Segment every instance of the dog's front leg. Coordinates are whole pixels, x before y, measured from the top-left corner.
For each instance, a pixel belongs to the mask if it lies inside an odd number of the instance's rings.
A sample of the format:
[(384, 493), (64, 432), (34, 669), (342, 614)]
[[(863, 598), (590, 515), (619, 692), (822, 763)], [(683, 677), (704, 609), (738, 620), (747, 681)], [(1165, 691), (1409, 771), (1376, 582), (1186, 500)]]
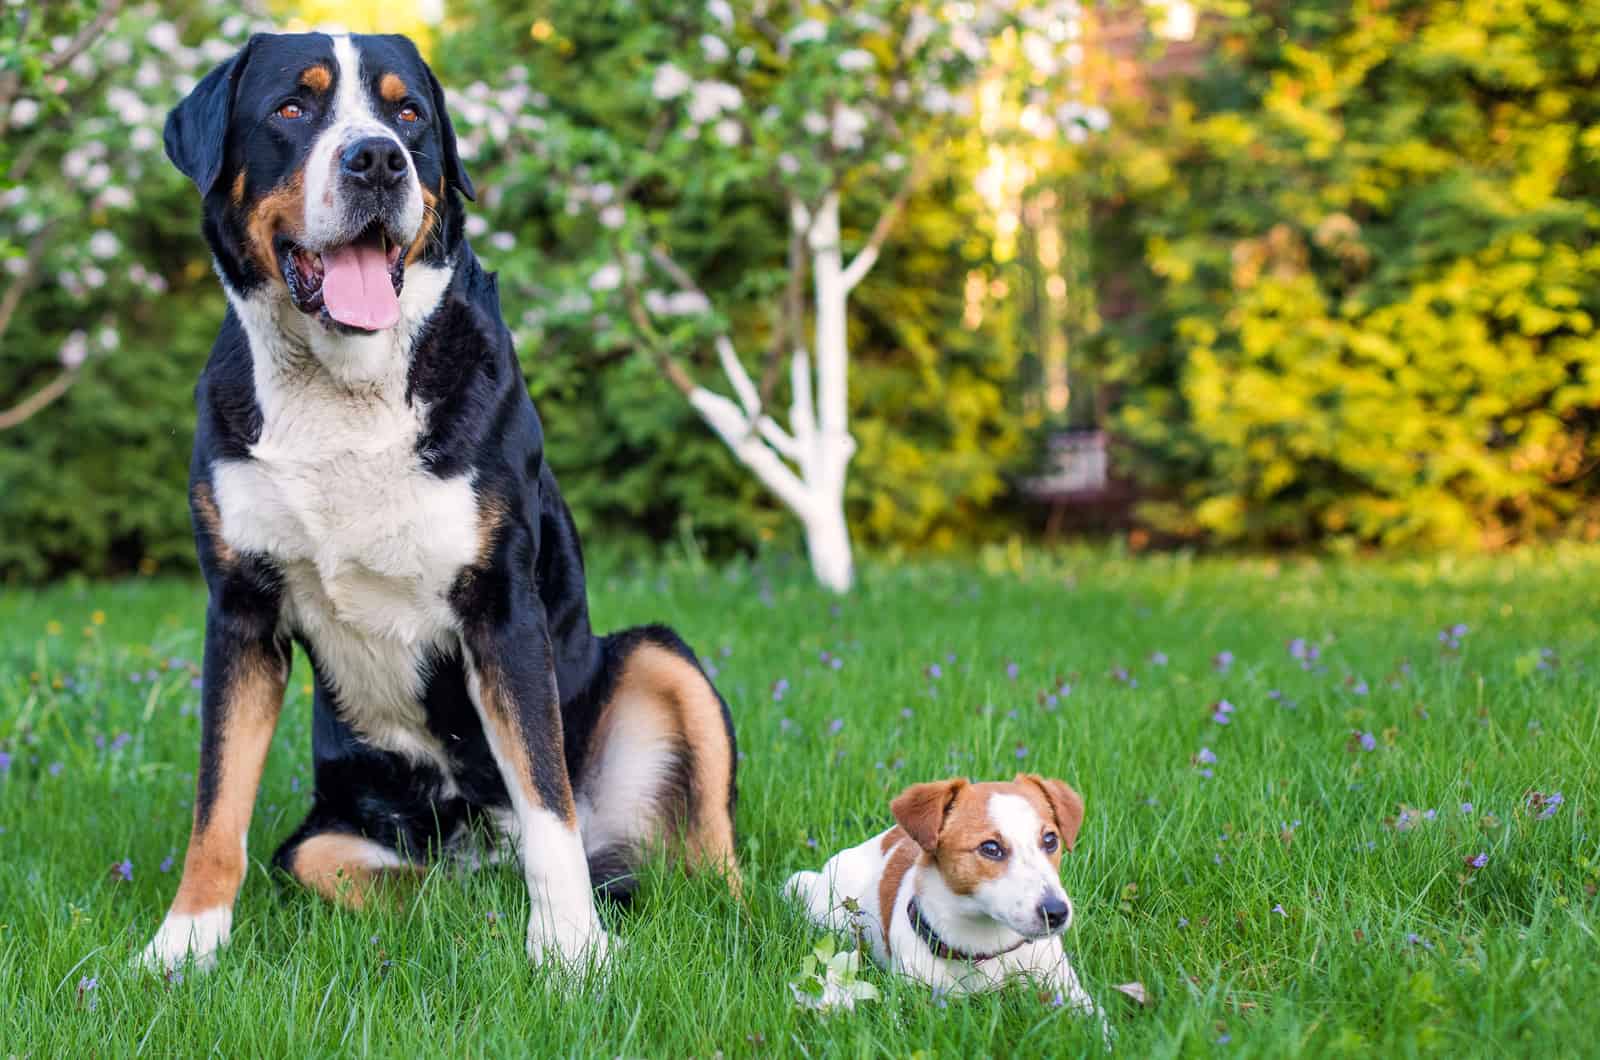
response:
[(170, 971), (191, 955), (197, 967), (208, 968), (215, 962), (216, 951), (228, 942), (235, 900), (247, 868), (247, 834), (265, 760), (280, 712), (291, 659), (290, 643), (278, 635), (276, 594), (260, 585), (237, 581), (230, 576), (214, 587), (206, 621), (201, 700), (202, 728), (192, 832), (177, 894), (159, 931), (141, 954), (141, 963), (155, 971)]
[(509, 794), (518, 832), (516, 840), (529, 891), (531, 908), (526, 943), (530, 958), (537, 962), (554, 957), (571, 964), (603, 959), (608, 941), (596, 914), (586, 858), (579, 831), (574, 798), (564, 757), (562, 721), (552, 652), (541, 606), (535, 598), (521, 602), (502, 617), (475, 616), (463, 629), (469, 692)]

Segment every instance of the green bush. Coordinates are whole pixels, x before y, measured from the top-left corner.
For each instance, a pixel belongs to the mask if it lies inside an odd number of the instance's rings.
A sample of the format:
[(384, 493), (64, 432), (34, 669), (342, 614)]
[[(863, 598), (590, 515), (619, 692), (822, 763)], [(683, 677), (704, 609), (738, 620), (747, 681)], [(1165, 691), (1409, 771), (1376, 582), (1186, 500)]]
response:
[(1600, 533), (1600, 371), (1600, 6), (1578, 2), (1364, 2), (1228, 6), (1209, 21), (1204, 72), (1123, 105), (1106, 145), (1097, 237), (1098, 264), (1119, 303), (1137, 308), (1106, 326), (1100, 350), (1129, 464), (1154, 493), (1142, 514), (1166, 533), (1262, 544), (1326, 539), (1353, 545), (1495, 546), (1551, 532)]

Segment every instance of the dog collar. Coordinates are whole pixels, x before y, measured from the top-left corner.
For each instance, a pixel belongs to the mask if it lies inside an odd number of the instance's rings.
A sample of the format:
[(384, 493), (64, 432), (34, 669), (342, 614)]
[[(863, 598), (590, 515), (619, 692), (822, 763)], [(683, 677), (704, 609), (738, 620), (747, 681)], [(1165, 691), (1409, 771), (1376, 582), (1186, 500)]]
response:
[(906, 911), (914, 932), (927, 944), (935, 956), (941, 959), (977, 963), (992, 959), (1015, 950), (1029, 940), (1025, 936), (1005, 949), (986, 953), (968, 953), (954, 948), (944, 941), (926, 920), (922, 917), (917, 897), (913, 895), (909, 900)]

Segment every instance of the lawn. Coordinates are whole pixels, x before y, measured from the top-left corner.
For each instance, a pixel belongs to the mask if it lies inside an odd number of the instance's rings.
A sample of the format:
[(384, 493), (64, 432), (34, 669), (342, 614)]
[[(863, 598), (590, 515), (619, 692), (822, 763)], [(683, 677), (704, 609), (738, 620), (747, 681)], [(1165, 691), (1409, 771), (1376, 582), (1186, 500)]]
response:
[[(1111, 1014), (1124, 1056), (1328, 1053), (1594, 1055), (1600, 1023), (1600, 852), (1591, 814), (1600, 786), (1600, 680), (1592, 650), (1600, 634), (1600, 552), (1569, 550), (1472, 561), (1333, 562), (1125, 557), (1100, 550), (1028, 556), (1009, 572), (958, 565), (868, 565), (857, 594), (835, 602), (791, 566), (604, 568), (590, 588), (599, 627), (667, 619), (705, 656), (734, 711), (741, 746), (739, 824), (748, 909), (709, 882), (656, 873), (632, 911), (609, 918), (623, 948), (607, 987), (562, 989), (523, 956), (526, 893), (514, 868), (433, 871), (414, 898), (390, 910), (339, 913), (273, 877), (263, 862), (308, 806), (309, 694), (302, 660), (266, 772), (232, 944), (215, 972), (169, 983), (128, 968), (170, 901), (189, 828), (203, 595), (195, 583), (151, 580), (5, 592), (0, 604), (0, 900), (0, 1055), (628, 1055), (1069, 1055), (1094, 1049), (1095, 1034), (1028, 987), (948, 1004), (872, 971), (883, 998), (827, 1019), (794, 1006), (786, 985), (819, 937), (777, 895), (785, 875), (886, 826), (889, 798), (910, 782), (952, 775), (1007, 779), (1019, 768), (1067, 778), (1088, 801), (1081, 843), (1062, 870), (1080, 914), (1066, 941), (1086, 985)], [(1112, 987), (1141, 981), (1152, 1003), (1142, 1009)]]

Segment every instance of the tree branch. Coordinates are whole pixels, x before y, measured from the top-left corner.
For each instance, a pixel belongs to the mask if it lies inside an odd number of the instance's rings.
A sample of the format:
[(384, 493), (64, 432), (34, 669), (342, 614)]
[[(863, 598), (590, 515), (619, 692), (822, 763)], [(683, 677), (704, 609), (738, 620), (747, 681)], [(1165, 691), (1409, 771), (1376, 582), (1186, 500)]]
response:
[(922, 168), (923, 161), (920, 156), (907, 169), (894, 196), (879, 217), (872, 230), (865, 245), (844, 269), (841, 278), (847, 292), (853, 289), (876, 263), (883, 245), (908, 200)]
[(44, 59), (43, 65), (45, 74), (53, 73), (66, 66), (91, 46), (116, 18), (122, 5), (122, 0), (106, 0), (99, 14), (78, 32), (78, 34), (59, 52)]
[(62, 370), (55, 378), (11, 409), (0, 411), (0, 431), (4, 431), (21, 425), (65, 394), (75, 382), (80, 373), (78, 368), (68, 368)]

